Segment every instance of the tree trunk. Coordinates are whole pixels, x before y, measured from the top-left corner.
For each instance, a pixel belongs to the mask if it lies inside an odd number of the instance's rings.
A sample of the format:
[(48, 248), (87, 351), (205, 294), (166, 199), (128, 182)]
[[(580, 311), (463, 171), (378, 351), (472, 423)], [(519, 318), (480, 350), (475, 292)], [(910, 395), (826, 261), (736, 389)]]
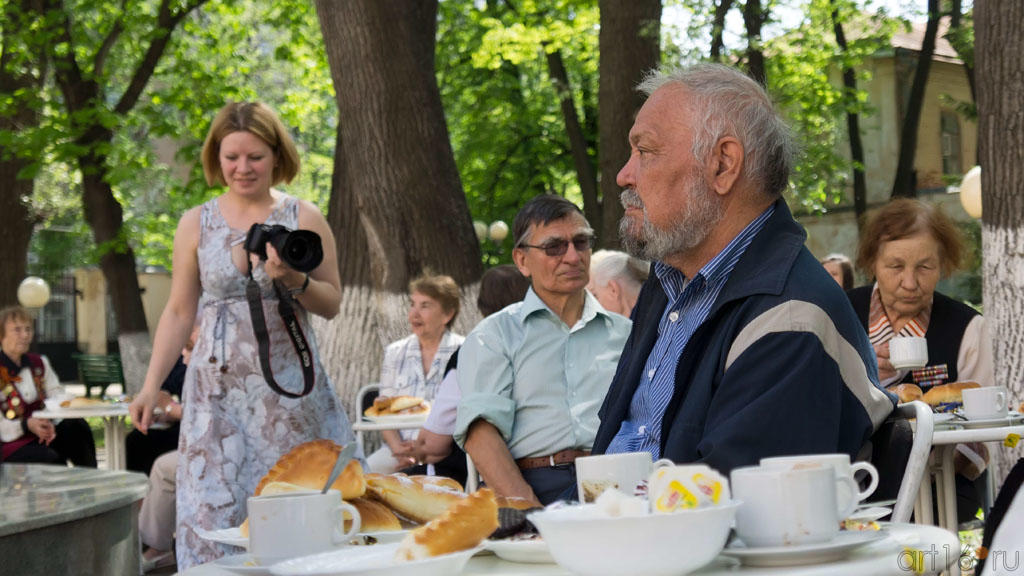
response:
[(473, 304), (482, 268), (480, 251), (453, 156), (434, 70), (437, 0), (351, 0), (344, 2), (317, 0), (316, 4), (339, 108), (338, 139), (328, 221), (336, 232), (342, 283), (341, 313), (332, 321), (317, 320), (315, 326), (324, 362), (340, 396), (351, 406), (357, 389), (378, 379), (383, 345), (409, 333), (406, 315), (408, 282), (425, 269), (451, 275), (464, 290), (463, 308), (455, 328), (463, 333), (479, 318)]
[(597, 177), (573, 97), (572, 91), (562, 57), (559, 51), (546, 52), (546, 59), (550, 78), (558, 95), (576, 173), (584, 203), (583, 210), (585, 216), (600, 238), (606, 235), (602, 229), (601, 208), (598, 200)]
[(601, 247), (614, 249), (619, 247), (618, 224), (624, 212), (618, 198), (621, 191), (616, 182), (616, 175), (628, 159), (630, 152), (628, 136), (635, 115), (645, 100), (635, 88), (647, 71), (658, 67), (660, 59), (660, 25), (662, 6), (661, 0), (600, 0), (599, 65), (599, 162), (603, 237), (597, 238)]
[[(867, 200), (866, 181), (864, 172), (865, 158), (859, 127), (859, 115), (849, 109), (856, 105), (857, 87), (855, 71), (844, 64), (842, 71), (847, 124), (847, 129), (853, 167), (853, 191), (855, 214), (858, 232), (863, 225), (867, 209)], [(847, 54), (848, 47), (836, 0), (831, 0), (832, 11), (831, 15), (837, 44), (840, 50), (840, 54)]]
[(715, 12), (713, 17), (712, 28), (711, 45), (709, 53), (710, 59), (715, 62), (721, 62), (721, 52), (724, 46), (724, 34), (725, 20), (728, 12), (733, 4), (733, 0), (720, 0), (715, 6)]
[(924, 37), (918, 56), (911, 90), (906, 103), (906, 110), (900, 134), (900, 145), (897, 169), (892, 190), (891, 197), (916, 197), (916, 181), (914, 165), (920, 119), (927, 81), (934, 51), (939, 20), (941, 16), (939, 9), (939, 0), (928, 0), (928, 8), (929, 16)]
[(747, 74), (763, 86), (767, 86), (765, 60), (762, 45), (761, 31), (767, 17), (766, 11), (762, 10), (760, 0), (747, 0), (744, 6), (743, 13), (744, 24), (746, 29), (748, 46), (747, 51)]
[[(9, 99), (9, 111), (0, 117), (0, 132), (26, 132), (38, 126), (38, 113), (31, 101), (32, 96), (42, 88), (45, 71), (45, 59), (37, 57), (38, 51), (29, 46), (30, 40), (17, 32), (29, 29), (29, 23), (39, 17), (41, 9), (37, 0), (4, 3), (2, 13), (4, 25), (0, 37), (0, 100)], [(26, 275), (27, 253), (35, 222), (30, 206), (34, 185), (33, 177), (19, 177), (19, 173), (39, 161), (35, 152), (27, 147), (0, 145), (0, 214), (4, 214), (4, 225), (0, 227), (0, 242), (7, 255), (4, 262), (4, 274), (0, 275), (0, 306), (17, 304), (17, 288)]]
[[(128, 393), (133, 393), (141, 388), (151, 350), (151, 346), (139, 287), (134, 254), (123, 227), (123, 212), (109, 181), (108, 152), (113, 147), (114, 131), (105, 123), (110, 116), (124, 116), (134, 108), (168, 45), (173, 31), (184, 17), (208, 0), (194, 0), (184, 3), (162, 0), (157, 10), (155, 23), (141, 57), (136, 63), (124, 92), (111, 108), (105, 89), (103, 67), (107, 52), (99, 50), (84, 68), (80, 65), (73, 40), (72, 27), (74, 19), (60, 0), (46, 0), (48, 13), (55, 15), (58, 29), (48, 49), (54, 65), (56, 83), (62, 94), (76, 146), (82, 149), (76, 158), (82, 178), (82, 202), (86, 220), (92, 229), (95, 242), (102, 254), (100, 261), (117, 320), (118, 338)], [(119, 40), (120, 27), (114, 25), (103, 43), (111, 46)]]
[[(1024, 91), (1024, 61), (1017, 56), (1024, 50), (1024, 38), (1019, 34), (1024, 27), (1024, 4), (1016, 0), (988, 0), (975, 4), (974, 12), (976, 69), (978, 84), (978, 140), (980, 164), (982, 168), (983, 212), (982, 232), (983, 246), (983, 302), (994, 350), (996, 383), (1007, 386), (1010, 398), (1020, 401), (1024, 396), (1024, 325), (1019, 321), (1024, 315), (1024, 247), (1024, 110), (1020, 96)], [(1008, 469), (1022, 454), (1020, 447), (1003, 451), (1003, 469), (992, 471), (999, 487)]]

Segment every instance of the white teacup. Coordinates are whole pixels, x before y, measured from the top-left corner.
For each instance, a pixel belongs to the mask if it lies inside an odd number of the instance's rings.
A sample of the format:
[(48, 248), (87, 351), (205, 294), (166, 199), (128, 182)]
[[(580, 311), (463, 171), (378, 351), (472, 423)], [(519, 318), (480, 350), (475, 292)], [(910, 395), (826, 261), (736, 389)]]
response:
[[(758, 467), (735, 468), (730, 475), (733, 498), (742, 502), (736, 516), (736, 532), (748, 547), (770, 547), (808, 544), (832, 540), (838, 533), (840, 520), (849, 516), (857, 503), (852, 500), (844, 510), (838, 510), (836, 494), (837, 477), (831, 468), (825, 467), (793, 469)], [(857, 490), (852, 478), (843, 477), (838, 481), (846, 484), (851, 493)]]
[[(354, 506), (342, 501), (340, 492), (332, 490), (322, 494), (318, 491), (306, 492), (297, 492), (251, 497), (247, 501), (249, 517), (249, 552), (260, 564), (265, 566), (289, 558), (328, 551), (348, 542), (360, 529), (360, 518), (358, 510)], [(343, 511), (353, 519), (349, 531), (343, 532)]]
[(652, 463), (652, 455), (647, 452), (628, 453), (607, 454), (576, 458), (575, 463), (579, 500), (583, 503), (595, 502), (598, 496), (608, 488), (615, 488), (628, 495), (647, 495), (647, 481), (653, 469), (674, 464), (671, 460), (661, 459)]
[[(795, 469), (817, 467), (831, 467), (835, 472), (837, 483), (837, 510), (844, 510), (852, 498), (855, 506), (871, 495), (877, 487), (879, 478), (877, 470), (871, 463), (861, 461), (851, 464), (848, 454), (815, 454), (764, 458), (760, 461), (760, 465), (765, 468)], [(843, 477), (851, 478), (856, 488), (856, 473), (864, 470), (870, 479), (868, 486), (863, 490), (850, 491), (847, 483), (842, 481)]]
[(966, 389), (962, 390), (963, 414), (967, 419), (986, 419), (1005, 418), (1008, 414), (1007, 389), (1001, 385)]
[(920, 337), (894, 337), (889, 342), (889, 359), (894, 368), (901, 369), (916, 369), (926, 367), (928, 360), (928, 352), (927, 339)]

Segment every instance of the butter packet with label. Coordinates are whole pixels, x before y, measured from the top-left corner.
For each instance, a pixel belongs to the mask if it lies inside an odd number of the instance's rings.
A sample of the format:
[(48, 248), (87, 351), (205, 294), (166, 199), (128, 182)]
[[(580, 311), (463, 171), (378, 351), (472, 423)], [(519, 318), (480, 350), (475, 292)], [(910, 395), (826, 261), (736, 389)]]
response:
[(711, 506), (730, 501), (730, 493), (727, 479), (712, 468), (702, 464), (667, 466), (656, 469), (649, 477), (648, 488), (649, 505), (652, 513), (669, 513), (682, 510)]

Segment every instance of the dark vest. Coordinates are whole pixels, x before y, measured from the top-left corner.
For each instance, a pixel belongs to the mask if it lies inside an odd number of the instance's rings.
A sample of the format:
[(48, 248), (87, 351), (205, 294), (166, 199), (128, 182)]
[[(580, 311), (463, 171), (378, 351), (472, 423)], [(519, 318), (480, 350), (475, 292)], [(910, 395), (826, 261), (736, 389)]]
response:
[[(938, 292), (934, 292), (931, 315), (925, 337), (928, 343), (928, 366), (947, 364), (949, 382), (957, 381), (958, 376), (957, 360), (965, 330), (974, 317), (980, 315), (977, 311), (962, 303), (945, 296)], [(871, 296), (873, 287), (869, 285), (849, 290), (847, 294), (858, 317), (867, 331)], [(912, 373), (908, 372), (903, 381), (912, 383)]]

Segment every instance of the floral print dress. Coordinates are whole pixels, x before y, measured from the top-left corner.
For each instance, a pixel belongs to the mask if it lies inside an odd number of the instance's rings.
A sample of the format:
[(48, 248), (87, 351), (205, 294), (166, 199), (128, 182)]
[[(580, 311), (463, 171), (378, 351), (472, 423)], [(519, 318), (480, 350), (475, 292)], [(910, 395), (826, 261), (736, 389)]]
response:
[[(298, 444), (324, 437), (342, 445), (355, 441), (351, 427), (321, 362), (307, 312), (295, 303), (295, 310), (315, 358), (316, 385), (309, 395), (295, 399), (276, 394), (264, 379), (245, 292), (247, 277), (232, 258), (232, 251), (239, 251), (247, 231), (230, 228), (222, 216), (216, 197), (202, 206), (198, 257), (202, 294), (198, 316), (202, 323), (184, 385), (185, 407), (178, 449), (181, 455), (177, 475), (177, 562), (180, 570), (241, 550), (201, 539), (195, 529), (213, 530), (237, 526), (246, 518), (246, 502), (260, 480), (282, 455)], [(277, 309), (277, 297), (261, 263), (253, 272), (261, 288), (263, 308), (271, 343), (270, 360), (274, 377), (282, 388), (296, 393), (303, 389), (302, 369)], [(298, 222), (298, 200), (284, 195), (266, 222), (296, 229)]]

